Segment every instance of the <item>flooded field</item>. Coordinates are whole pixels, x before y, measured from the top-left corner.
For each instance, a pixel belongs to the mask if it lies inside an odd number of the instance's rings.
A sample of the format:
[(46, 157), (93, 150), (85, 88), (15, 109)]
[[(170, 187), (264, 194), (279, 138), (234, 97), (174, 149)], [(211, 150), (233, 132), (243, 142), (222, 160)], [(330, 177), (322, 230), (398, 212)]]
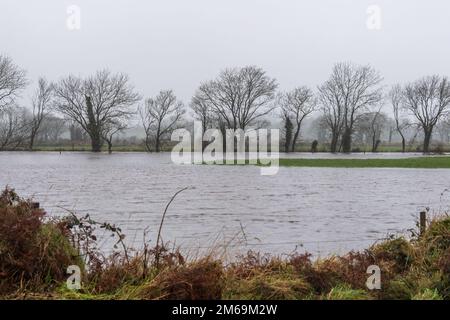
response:
[[(154, 244), (162, 212), (172, 195), (182, 187), (193, 187), (179, 195), (169, 208), (163, 230), (163, 239), (188, 249), (228, 244), (229, 248), (252, 249), (274, 253), (285, 253), (308, 250), (318, 255), (343, 252), (347, 250), (363, 248), (390, 233), (403, 232), (414, 227), (419, 212), (428, 206), (432, 213), (448, 210), (450, 206), (450, 193), (445, 192), (450, 186), (450, 169), (389, 169), (281, 168), (275, 176), (261, 176), (259, 168), (251, 166), (173, 165), (169, 154), (121, 153), (112, 154), (70, 153), (40, 153), (2, 152), (0, 156), (0, 186), (8, 185), (15, 188), (20, 195), (33, 198), (52, 215), (64, 215), (67, 208), (81, 214), (88, 213), (96, 220), (113, 222), (122, 227), (130, 242), (137, 246), (141, 243), (144, 229), (148, 227), (150, 238)], [(339, 157), (403, 157), (402, 153), (369, 155), (359, 154)], [(313, 157), (335, 157), (334, 155), (318, 154)], [(106, 248), (110, 245), (106, 237), (102, 244)], [(312, 155), (291, 153), (290, 157)], [(408, 153), (408, 157), (421, 155)]]

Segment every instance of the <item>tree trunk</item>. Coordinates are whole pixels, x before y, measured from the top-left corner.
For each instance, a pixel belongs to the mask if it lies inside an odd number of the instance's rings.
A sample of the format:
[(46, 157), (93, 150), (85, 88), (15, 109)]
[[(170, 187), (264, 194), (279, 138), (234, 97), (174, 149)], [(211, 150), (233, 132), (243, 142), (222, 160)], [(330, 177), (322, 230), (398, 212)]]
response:
[(351, 151), (352, 135), (352, 131), (350, 128), (346, 128), (343, 135), (342, 142), (343, 152), (346, 153), (350, 153)]
[(378, 132), (373, 132), (372, 139), (372, 148), (371, 152), (377, 152), (379, 145), (381, 142), (377, 133)]
[(402, 141), (402, 152), (405, 153), (406, 149), (406, 143), (405, 139), (403, 135), (401, 135)]
[(85, 96), (88, 118), (88, 123), (87, 130), (89, 135), (91, 139), (91, 151), (94, 152), (99, 152), (101, 151), (102, 143), (103, 139), (102, 141), (101, 129), (99, 124), (96, 119), (93, 108), (91, 97), (87, 96)]
[(111, 154), (112, 152), (112, 140), (108, 140), (107, 142), (108, 146), (108, 153)]
[(377, 152), (379, 145), (381, 141), (379, 139), (377, 140), (373, 143), (372, 150), (373, 153)]
[(425, 153), (429, 153), (429, 148), (432, 136), (432, 132), (433, 128), (424, 128), (424, 135), (423, 152)]
[(34, 146), (35, 136), (35, 135), (33, 132), (30, 137), (29, 150), (32, 151)]
[(151, 152), (152, 151), (151, 146), (151, 142), (147, 133), (146, 136), (144, 143), (145, 143), (145, 146), (148, 152)]
[(159, 122), (158, 125), (155, 137), (155, 152), (160, 152), (160, 147), (161, 131), (161, 122)]
[(286, 139), (284, 148), (286, 153), (289, 153), (290, 151), (290, 141), (288, 140), (288, 136), (286, 136)]
[(157, 136), (156, 138), (155, 145), (155, 152), (160, 152), (160, 137)]
[(219, 122), (219, 128), (222, 135), (223, 138), (224, 136), (223, 142), (222, 151), (225, 157), (227, 150), (226, 132), (226, 128), (225, 124), (221, 122), (220, 124)]
[(284, 148), (286, 153), (289, 153), (292, 136), (292, 123), (289, 118), (290, 117), (286, 117), (285, 124), (285, 144)]
[(396, 129), (400, 136), (402, 140), (402, 152), (405, 153), (406, 151), (406, 140), (398, 124), (398, 123), (397, 121), (397, 125)]
[(339, 138), (339, 135), (335, 133), (332, 134), (331, 146), (331, 150), (329, 150), (333, 153), (336, 153), (337, 149), (338, 142)]
[(299, 125), (298, 123), (297, 128), (292, 141), (291, 151), (293, 152), (295, 151), (295, 147), (300, 131), (300, 123)]
[(91, 151), (94, 152), (100, 152), (101, 150), (102, 144), (102, 140), (100, 136), (100, 134), (93, 133), (90, 135), (91, 141)]

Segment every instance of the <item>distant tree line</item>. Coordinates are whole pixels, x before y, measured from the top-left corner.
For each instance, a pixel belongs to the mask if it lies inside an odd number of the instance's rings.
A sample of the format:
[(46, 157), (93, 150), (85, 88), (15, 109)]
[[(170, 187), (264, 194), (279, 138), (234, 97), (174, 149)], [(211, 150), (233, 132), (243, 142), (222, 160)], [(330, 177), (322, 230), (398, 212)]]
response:
[[(282, 148), (287, 152), (294, 152), (301, 138), (305, 119), (317, 115), (312, 122), (317, 136), (311, 146), (311, 151), (316, 151), (320, 140), (332, 152), (350, 152), (355, 150), (354, 145), (369, 145), (372, 152), (377, 152), (383, 132), (387, 132), (390, 144), (394, 135), (400, 138), (403, 153), (419, 136), (423, 139), (421, 150), (429, 153), (433, 134), (437, 134), (442, 142), (450, 143), (450, 85), (447, 77), (435, 75), (427, 76), (403, 85), (397, 83), (387, 90), (382, 84), (383, 79), (378, 71), (367, 65), (356, 65), (352, 63), (338, 63), (333, 67), (330, 77), (315, 89), (303, 85), (286, 92), (278, 90), (279, 84), (261, 68), (254, 66), (225, 69), (215, 78), (200, 84), (188, 105), (179, 100), (172, 90), (162, 90), (154, 97), (143, 98), (130, 83), (126, 74), (101, 70), (86, 78), (69, 75), (56, 82), (51, 82), (42, 77), (38, 79), (35, 91), (27, 106), (19, 106), (18, 99), (29, 84), (25, 71), (18, 66), (8, 56), (0, 55), (0, 150), (33, 149), (37, 143), (57, 143), (63, 133), (69, 134), (71, 141), (89, 141), (92, 152), (100, 152), (105, 144), (110, 152), (118, 134), (130, 127), (131, 120), (138, 116), (145, 135), (142, 143), (148, 151), (161, 151), (175, 129), (185, 126), (189, 118), (201, 121), (203, 132), (210, 128), (229, 129), (242, 129), (270, 127), (275, 119), (279, 119), (283, 135)], [(391, 116), (382, 111), (389, 107)]]

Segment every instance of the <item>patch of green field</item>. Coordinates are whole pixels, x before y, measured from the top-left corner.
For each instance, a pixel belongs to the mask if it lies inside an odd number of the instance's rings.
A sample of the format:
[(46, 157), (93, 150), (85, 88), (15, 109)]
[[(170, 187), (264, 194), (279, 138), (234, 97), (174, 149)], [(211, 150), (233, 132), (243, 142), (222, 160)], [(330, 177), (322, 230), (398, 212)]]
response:
[(280, 166), (289, 167), (324, 167), (347, 168), (431, 168), (446, 168), (450, 169), (450, 157), (444, 156), (435, 156), (431, 157), (419, 157), (413, 158), (391, 159), (280, 159)]

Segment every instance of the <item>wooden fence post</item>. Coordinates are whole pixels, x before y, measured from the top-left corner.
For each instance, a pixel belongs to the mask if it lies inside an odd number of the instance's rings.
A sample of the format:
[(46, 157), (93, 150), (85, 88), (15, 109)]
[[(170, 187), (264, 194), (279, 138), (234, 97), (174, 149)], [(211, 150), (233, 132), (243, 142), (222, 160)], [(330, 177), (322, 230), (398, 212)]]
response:
[(421, 211), (420, 214), (420, 235), (423, 235), (426, 230), (426, 211)]

